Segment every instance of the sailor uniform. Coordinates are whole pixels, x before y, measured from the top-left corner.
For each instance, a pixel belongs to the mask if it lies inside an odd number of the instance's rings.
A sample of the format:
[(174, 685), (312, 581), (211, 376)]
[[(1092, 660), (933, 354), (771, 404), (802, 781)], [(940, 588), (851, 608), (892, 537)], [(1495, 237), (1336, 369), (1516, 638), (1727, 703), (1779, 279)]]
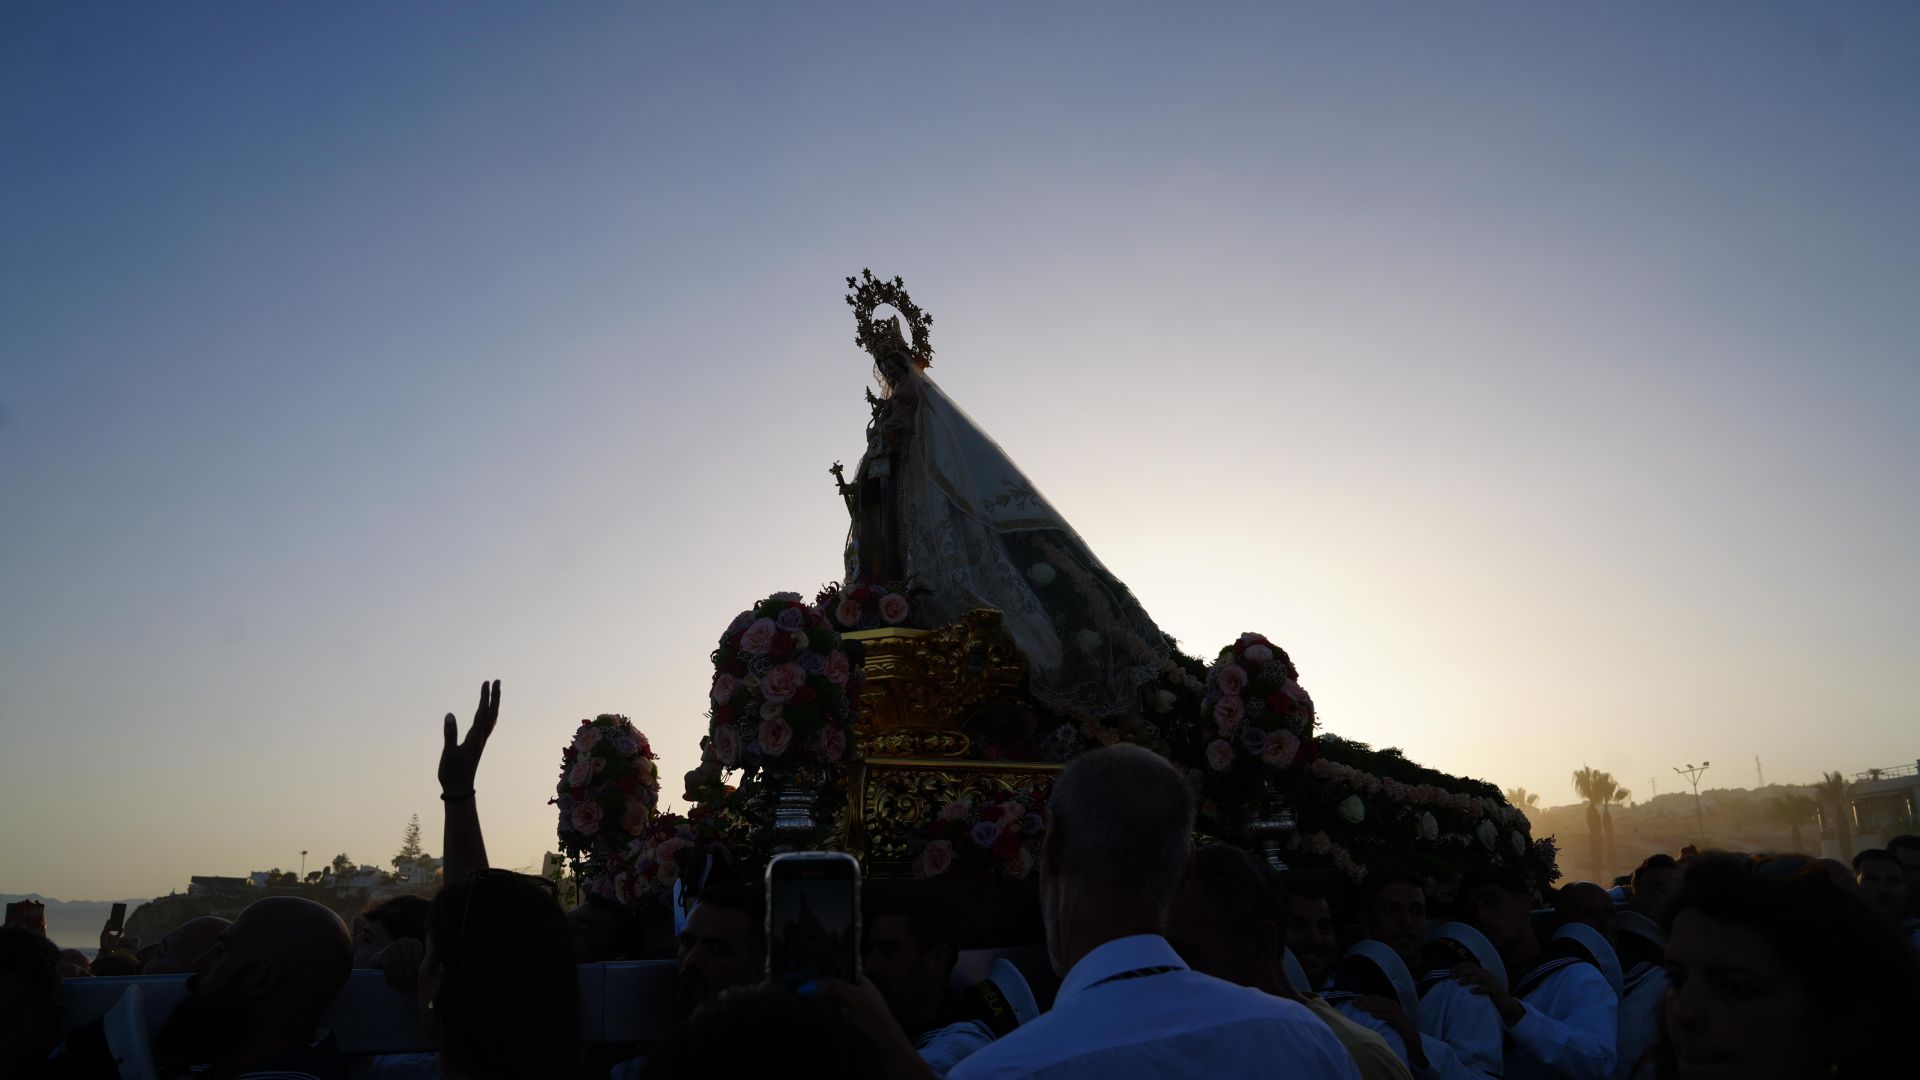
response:
[(1558, 939), (1550, 943), (1533, 966), (1516, 976), (1510, 991), (1525, 1011), (1521, 1019), (1509, 1027), (1504, 1076), (1509, 1080), (1556, 1078), (1560, 1080), (1612, 1080), (1617, 1061), (1619, 999), (1593, 959), (1574, 940)]
[[(1416, 990), (1381, 971), (1374, 963), (1356, 962), (1351, 955), (1335, 969), (1334, 986), (1323, 996), (1341, 1015), (1380, 1036), (1414, 1075), (1425, 1080), (1482, 1080), (1501, 1076), (1501, 1023), (1491, 1001), (1474, 995), (1451, 978), (1450, 971)], [(1424, 1069), (1413, 1066), (1404, 1040), (1391, 1024), (1357, 1006), (1357, 998), (1372, 995), (1398, 1000), (1419, 1030), (1420, 1048), (1427, 1064)], [(1411, 984), (1403, 964), (1395, 964), (1399, 975)]]
[(1664, 967), (1664, 936), (1654, 923), (1635, 913), (1622, 913), (1616, 917), (1615, 940), (1621, 962), (1626, 968), (1618, 1016), (1616, 1080), (1634, 1080), (1635, 1076), (1652, 1077), (1649, 1053), (1658, 1037), (1658, 1015), (1668, 982)]

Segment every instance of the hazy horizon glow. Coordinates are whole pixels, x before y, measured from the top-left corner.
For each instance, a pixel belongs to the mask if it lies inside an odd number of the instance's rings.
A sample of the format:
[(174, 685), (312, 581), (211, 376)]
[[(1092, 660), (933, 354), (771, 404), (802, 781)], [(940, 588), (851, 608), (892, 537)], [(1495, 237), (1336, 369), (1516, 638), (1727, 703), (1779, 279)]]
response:
[(1920, 650), (1919, 461), (1920, 10), (1727, 5), (1606, 10), (1247, 7), (1164, 9), (769, 10), (746, 14), (406, 6), (145, 8), (21, 3), (0, 21), (0, 794), (0, 889), (85, 899), (163, 893), (197, 874), (389, 859), (412, 812), (439, 854), (435, 769), (442, 713), (468, 714), (482, 678), (504, 679), (504, 715), (478, 781), (490, 851), (501, 865), (531, 865), (554, 842), (549, 797), (561, 747), (582, 715), (628, 713), (660, 750), (666, 805), (697, 753), (711, 644), (737, 610), (776, 589), (812, 590), (837, 576), (846, 520), (826, 466), (859, 458), (867, 373), (840, 293), (848, 273), (900, 274), (935, 319), (936, 379), (1010, 452), (1168, 632), (1202, 657), (1250, 629), (1287, 646), (1331, 731), (1563, 803), (1582, 763), (1610, 770), (1641, 797), (1677, 763), (1713, 759), (1705, 787), (1801, 781), (1915, 760), (1907, 659)]

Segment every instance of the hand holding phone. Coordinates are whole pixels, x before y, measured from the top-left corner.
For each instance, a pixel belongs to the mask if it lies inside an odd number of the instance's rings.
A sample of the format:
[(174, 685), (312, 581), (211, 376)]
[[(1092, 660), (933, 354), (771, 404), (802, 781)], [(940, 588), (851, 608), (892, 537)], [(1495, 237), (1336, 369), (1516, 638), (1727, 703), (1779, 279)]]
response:
[(103, 955), (124, 949), (123, 934), (126, 911), (126, 903), (116, 901), (111, 908), (109, 917), (102, 929), (99, 940), (99, 954)]
[(858, 862), (844, 853), (806, 852), (777, 855), (766, 870), (767, 902), (766, 906), (767, 976), (771, 983), (797, 989), (829, 977), (856, 984), (861, 980), (859, 961), (861, 940), (859, 904), (860, 876)]

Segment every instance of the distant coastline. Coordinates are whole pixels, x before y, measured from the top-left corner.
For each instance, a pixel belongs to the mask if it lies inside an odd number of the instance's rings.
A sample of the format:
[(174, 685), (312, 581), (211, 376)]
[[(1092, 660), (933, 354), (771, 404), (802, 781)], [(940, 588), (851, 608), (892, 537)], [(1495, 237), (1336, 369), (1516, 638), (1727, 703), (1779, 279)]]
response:
[(115, 902), (127, 903), (129, 918), (135, 910), (149, 902), (145, 899), (86, 901), (64, 901), (30, 893), (26, 894), (0, 894), (0, 901), (10, 903), (25, 899), (37, 900), (45, 905), (48, 936), (61, 949), (71, 948), (81, 950), (91, 958), (97, 952), (100, 934)]

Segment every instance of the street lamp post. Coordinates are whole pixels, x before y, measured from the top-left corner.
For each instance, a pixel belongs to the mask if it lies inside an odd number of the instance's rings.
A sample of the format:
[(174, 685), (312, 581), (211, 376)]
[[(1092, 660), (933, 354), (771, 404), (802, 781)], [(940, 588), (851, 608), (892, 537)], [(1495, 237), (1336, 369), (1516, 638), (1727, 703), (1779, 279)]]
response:
[(305, 873), (304, 869), (306, 858), (308, 854), (308, 850), (304, 849), (301, 852), (301, 865), (300, 878), (304, 883), (305, 877)]
[(1692, 787), (1696, 805), (1696, 843), (1704, 843), (1704, 826), (1698, 787), (1700, 776), (1708, 769), (1710, 762), (1704, 761), (1697, 766), (1689, 763), (1683, 768), (1675, 767), (1673, 771), (1687, 779)]

